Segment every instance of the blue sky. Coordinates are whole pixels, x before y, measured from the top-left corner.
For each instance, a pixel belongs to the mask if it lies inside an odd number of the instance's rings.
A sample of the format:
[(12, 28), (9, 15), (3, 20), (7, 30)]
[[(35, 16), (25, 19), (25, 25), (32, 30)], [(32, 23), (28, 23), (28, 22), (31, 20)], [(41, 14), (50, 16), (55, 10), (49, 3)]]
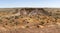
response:
[(0, 8), (10, 8), (13, 7), (11, 8), (16, 7), (60, 7), (60, 0), (0, 0)]

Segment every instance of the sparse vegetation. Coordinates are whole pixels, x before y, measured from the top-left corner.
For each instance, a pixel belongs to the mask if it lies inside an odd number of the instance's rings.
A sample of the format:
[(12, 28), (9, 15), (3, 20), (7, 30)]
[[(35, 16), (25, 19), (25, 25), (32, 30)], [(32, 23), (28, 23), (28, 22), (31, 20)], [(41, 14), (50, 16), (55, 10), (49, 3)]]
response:
[[(55, 24), (60, 26), (60, 12), (59, 14), (60, 10), (59, 12), (58, 10), (54, 12), (54, 9), (53, 11), (47, 10), (46, 10), (43, 8), (22, 8), (20, 11), (17, 7), (17, 9), (10, 10), (4, 11), (6, 10), (0, 11), (0, 24), (3, 28), (4, 25), (5, 29), (11, 29), (16, 28), (14, 29), (23, 28), (21, 27), (22, 25), (24, 29), (24, 27), (28, 28), (32, 27), (32, 28), (37, 27), (38, 28), (43, 27), (41, 28), (47, 27), (54, 24), (55, 22)], [(19, 15), (14, 15), (17, 13), (19, 12), (20, 12), (20, 13)], [(27, 12), (25, 13), (27, 14), (23, 14), (24, 12), (21, 11), (23, 11)], [(8, 11), (8, 12), (7, 13), (7, 11)], [(22, 12), (22, 15), (21, 13)], [(26, 26), (25, 27), (25, 25), (26, 25)], [(33, 27), (33, 26), (34, 26), (35, 27)]]

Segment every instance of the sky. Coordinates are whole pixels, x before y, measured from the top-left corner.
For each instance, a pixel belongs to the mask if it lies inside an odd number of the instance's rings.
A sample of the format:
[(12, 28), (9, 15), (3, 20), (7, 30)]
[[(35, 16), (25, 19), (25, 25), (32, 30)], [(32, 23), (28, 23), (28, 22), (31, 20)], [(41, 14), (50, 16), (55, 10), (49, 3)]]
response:
[(20, 7), (56, 7), (60, 8), (60, 0), (0, 0), (0, 8), (7, 8)]

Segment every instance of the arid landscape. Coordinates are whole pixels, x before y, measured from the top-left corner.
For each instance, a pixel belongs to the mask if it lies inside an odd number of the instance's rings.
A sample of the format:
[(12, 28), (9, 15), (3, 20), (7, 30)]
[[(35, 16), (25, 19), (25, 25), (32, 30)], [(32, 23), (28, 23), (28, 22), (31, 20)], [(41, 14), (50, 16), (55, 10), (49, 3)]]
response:
[(60, 8), (0, 8), (0, 33), (60, 33)]

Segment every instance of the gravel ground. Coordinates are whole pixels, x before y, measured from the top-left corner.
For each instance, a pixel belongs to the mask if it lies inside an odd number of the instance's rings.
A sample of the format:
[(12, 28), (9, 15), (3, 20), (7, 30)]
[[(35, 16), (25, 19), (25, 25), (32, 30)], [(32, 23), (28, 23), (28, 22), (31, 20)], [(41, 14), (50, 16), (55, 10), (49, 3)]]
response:
[(0, 31), (0, 33), (60, 33), (60, 27), (58, 26), (51, 26), (51, 27), (39, 28), (21, 28), (13, 30), (13, 29), (5, 31)]
[(60, 33), (60, 27), (58, 26), (52, 26), (52, 27), (40, 28), (32, 28), (22, 29), (18, 29), (17, 28), (16, 33)]

